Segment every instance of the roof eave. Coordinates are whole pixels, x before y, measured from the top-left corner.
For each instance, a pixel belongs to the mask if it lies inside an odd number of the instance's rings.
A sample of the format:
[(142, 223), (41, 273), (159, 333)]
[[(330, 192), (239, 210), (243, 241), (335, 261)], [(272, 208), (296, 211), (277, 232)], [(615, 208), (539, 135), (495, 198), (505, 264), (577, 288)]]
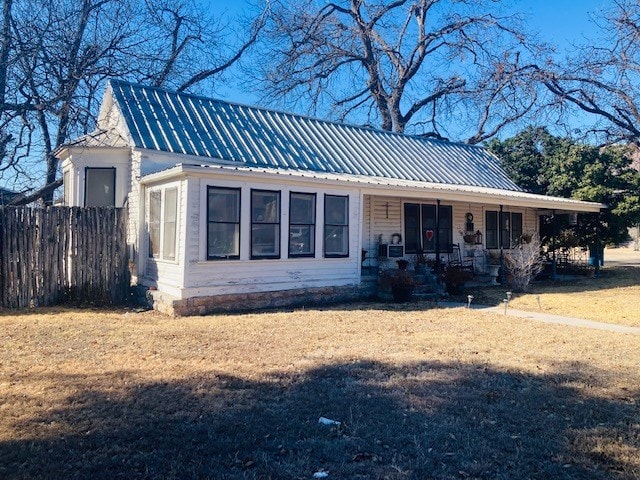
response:
[(259, 176), (273, 179), (294, 178), (298, 181), (317, 184), (343, 185), (347, 184), (357, 186), (365, 194), (396, 196), (400, 193), (405, 197), (423, 197), (427, 195), (444, 200), (495, 205), (515, 206), (542, 209), (588, 213), (596, 213), (607, 206), (600, 203), (525, 193), (520, 191), (511, 191), (478, 187), (441, 184), (430, 184), (419, 182), (403, 185), (392, 185), (388, 179), (357, 177), (346, 175), (337, 175), (331, 176), (309, 172), (268, 171), (268, 169), (254, 169), (243, 167), (232, 167), (221, 165), (199, 165), (179, 164), (174, 167), (144, 176), (141, 180), (142, 185), (165, 181), (180, 176), (191, 174), (210, 176), (228, 175), (245, 177), (250, 176)]

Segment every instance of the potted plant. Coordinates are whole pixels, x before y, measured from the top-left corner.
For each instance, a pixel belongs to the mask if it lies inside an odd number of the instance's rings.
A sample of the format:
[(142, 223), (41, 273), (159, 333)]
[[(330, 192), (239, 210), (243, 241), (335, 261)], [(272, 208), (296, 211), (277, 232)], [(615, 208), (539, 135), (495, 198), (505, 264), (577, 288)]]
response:
[(443, 275), (443, 280), (446, 286), (447, 292), (451, 294), (462, 294), (462, 289), (465, 283), (473, 278), (473, 274), (470, 272), (458, 266), (448, 266)]
[(408, 302), (411, 298), (412, 293), (415, 286), (415, 281), (413, 276), (408, 270), (401, 270), (386, 270), (380, 275), (379, 280), (380, 285), (390, 289), (392, 293), (394, 302), (399, 303), (404, 302)]
[(427, 269), (427, 259), (422, 249), (417, 249), (415, 257), (415, 270), (417, 274), (425, 274)]

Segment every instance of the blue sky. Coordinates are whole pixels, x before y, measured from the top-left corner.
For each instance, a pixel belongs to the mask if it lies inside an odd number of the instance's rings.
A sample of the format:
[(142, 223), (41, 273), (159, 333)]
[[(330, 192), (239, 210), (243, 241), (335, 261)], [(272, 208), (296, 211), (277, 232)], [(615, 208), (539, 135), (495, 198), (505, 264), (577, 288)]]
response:
[[(538, 33), (541, 40), (557, 46), (559, 56), (571, 49), (573, 44), (582, 42), (593, 26), (589, 15), (611, 6), (612, 1), (600, 0), (511, 0), (510, 11), (525, 13), (528, 26), (532, 31)], [(233, 0), (200, 0), (201, 4), (210, 9), (216, 16), (238, 14), (251, 9), (251, 4), (261, 4), (260, 0), (252, 2)], [(258, 97), (233, 85), (217, 88), (217, 97), (233, 102), (255, 104), (259, 102)]]
[[(589, 15), (611, 5), (611, 0), (510, 0), (510, 11), (520, 12), (526, 15), (528, 25), (532, 31), (539, 33), (541, 40), (557, 46), (559, 55), (571, 47), (571, 43), (580, 43), (593, 27), (589, 20)], [(202, 6), (208, 9), (214, 16), (222, 18), (229, 16), (231, 21), (234, 16), (256, 10), (265, 0), (244, 1), (240, 0), (198, 0)], [(260, 105), (259, 96), (243, 89), (243, 85), (239, 76), (230, 75), (228, 83), (224, 85), (217, 85), (215, 97), (229, 101), (248, 104)], [(0, 177), (0, 186), (13, 187), (9, 179)]]

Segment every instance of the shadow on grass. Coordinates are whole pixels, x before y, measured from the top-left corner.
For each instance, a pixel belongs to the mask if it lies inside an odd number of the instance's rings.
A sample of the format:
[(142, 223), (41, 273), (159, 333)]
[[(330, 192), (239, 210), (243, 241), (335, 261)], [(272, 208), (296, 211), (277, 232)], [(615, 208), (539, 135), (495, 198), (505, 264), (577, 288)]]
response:
[[(58, 377), (54, 380), (78, 392), (44, 415), (15, 425), (26, 439), (0, 442), (0, 478), (130, 479), (139, 478), (286, 479), (310, 478), (319, 469), (328, 470), (330, 479), (463, 478), (607, 478), (630, 479), (640, 476), (636, 459), (640, 448), (639, 390), (617, 401), (582, 396), (570, 386), (574, 382), (589, 385), (597, 375), (574, 365), (563, 373), (537, 376), (491, 369), (484, 365), (431, 363), (392, 365), (360, 362), (331, 365), (300, 373), (282, 372), (260, 382), (212, 373), (178, 382), (139, 383), (134, 372), (111, 373), (111, 377)], [(320, 415), (343, 422), (338, 428), (318, 425)]]

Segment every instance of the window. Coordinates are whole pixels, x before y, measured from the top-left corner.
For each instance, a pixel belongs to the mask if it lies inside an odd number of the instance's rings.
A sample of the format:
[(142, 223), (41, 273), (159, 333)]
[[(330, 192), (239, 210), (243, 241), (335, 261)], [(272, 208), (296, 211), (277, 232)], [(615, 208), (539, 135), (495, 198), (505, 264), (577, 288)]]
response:
[(171, 260), (175, 260), (177, 225), (177, 188), (173, 188), (165, 190), (165, 203), (163, 227), (163, 253), (162, 255), (164, 259)]
[(291, 193), (289, 205), (289, 257), (313, 257), (315, 254), (315, 234), (316, 212), (316, 195), (304, 193)]
[(349, 219), (348, 196), (325, 195), (324, 206), (324, 253), (325, 257), (348, 257), (349, 253), (349, 243), (348, 232), (349, 228), (348, 219)]
[(88, 166), (85, 170), (85, 207), (96, 207), (115, 206), (115, 178), (116, 168), (89, 168)]
[(485, 217), (486, 221), (486, 247), (489, 249), (495, 249), (500, 248), (500, 238), (502, 238), (502, 248), (509, 248), (519, 242), (523, 232), (523, 220), (522, 213), (502, 212), (502, 235), (500, 235), (500, 212), (496, 211), (486, 211)]
[(240, 259), (240, 189), (208, 187), (207, 192), (207, 260), (222, 259)]
[(149, 192), (148, 222), (149, 242), (149, 257), (154, 258), (161, 258), (165, 260), (175, 260), (176, 256), (177, 216), (178, 189), (175, 188), (153, 190)]
[(251, 190), (251, 259), (280, 258), (280, 192), (274, 191)]
[[(440, 206), (438, 210), (438, 219), (436, 216), (437, 205), (405, 203), (404, 208), (405, 236), (405, 253), (415, 253), (419, 248), (426, 252), (436, 252), (436, 239), (438, 239), (440, 252), (447, 252), (451, 251), (452, 241), (452, 206)], [(439, 228), (436, 233), (436, 226), (439, 222)]]
[(149, 219), (148, 223), (149, 239), (149, 257), (159, 257), (160, 253), (160, 228), (161, 206), (161, 196), (162, 192), (159, 190), (149, 192)]

